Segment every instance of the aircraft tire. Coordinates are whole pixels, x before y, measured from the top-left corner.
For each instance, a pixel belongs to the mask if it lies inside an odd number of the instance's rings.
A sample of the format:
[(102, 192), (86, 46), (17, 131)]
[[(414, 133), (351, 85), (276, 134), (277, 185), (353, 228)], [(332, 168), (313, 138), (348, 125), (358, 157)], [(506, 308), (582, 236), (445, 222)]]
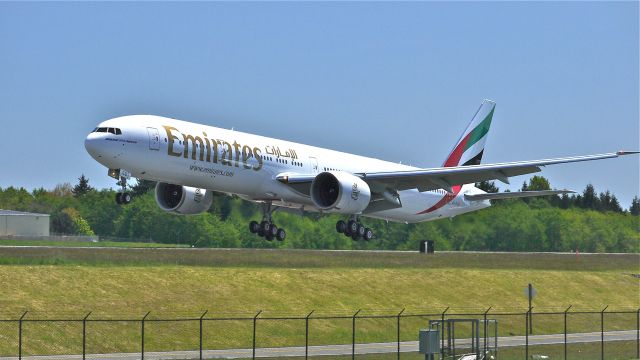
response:
[(286, 237), (286, 231), (283, 229), (281, 228), (277, 230), (276, 240), (277, 239), (279, 241), (284, 241)]
[(273, 235), (269, 233), (268, 232), (265, 236), (265, 239), (268, 241), (272, 241), (273, 239)]
[(260, 223), (261, 228), (265, 234), (267, 234), (269, 233), (272, 226), (273, 226), (270, 222), (266, 221), (262, 221), (261, 225)]
[(123, 193), (121, 199), (123, 204), (129, 204), (131, 202), (132, 198), (131, 194), (129, 193)]
[(271, 224), (271, 228), (270, 228), (268, 233), (271, 237), (272, 239), (276, 237), (279, 229), (273, 224)]
[(256, 221), (251, 221), (249, 224), (249, 229), (251, 233), (255, 234), (257, 233), (260, 226)]
[(347, 225), (347, 228), (350, 234), (357, 233), (358, 231), (358, 224), (356, 221), (352, 220), (350, 220)]
[(359, 238), (363, 238), (365, 234), (365, 228), (362, 224), (358, 224), (357, 229), (357, 233)]
[(359, 237), (358, 233), (356, 232), (352, 234), (351, 237), (353, 241), (358, 241)]
[(118, 192), (115, 197), (116, 202), (118, 205), (122, 204), (122, 193)]
[(339, 233), (345, 233), (346, 229), (347, 229), (347, 225), (343, 220), (339, 220), (336, 224), (336, 231)]
[(364, 236), (363, 237), (366, 241), (370, 241), (373, 237), (374, 235), (373, 231), (369, 228), (365, 228)]
[(265, 235), (265, 234), (262, 228), (259, 228), (257, 232), (257, 235), (261, 237), (264, 237)]

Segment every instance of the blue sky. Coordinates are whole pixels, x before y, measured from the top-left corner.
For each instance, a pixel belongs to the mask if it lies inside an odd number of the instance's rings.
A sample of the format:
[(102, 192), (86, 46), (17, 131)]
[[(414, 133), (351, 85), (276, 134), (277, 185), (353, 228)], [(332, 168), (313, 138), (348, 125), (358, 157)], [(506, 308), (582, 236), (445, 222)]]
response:
[[(125, 114), (156, 114), (310, 144), (425, 167), (440, 165), (484, 97), (498, 102), (483, 162), (497, 162), (598, 153), (639, 148), (638, 2), (526, 2), (286, 3), (4, 3), (0, 3), (0, 123), (3, 130), (0, 160), (0, 186), (51, 187), (63, 182), (74, 182), (83, 172), (96, 187), (116, 187), (103, 168), (84, 151), (83, 138), (100, 121)], [(554, 187), (580, 190), (592, 182), (598, 191), (610, 189), (627, 208), (633, 196), (639, 193), (639, 157), (549, 167), (542, 172)], [(515, 190), (527, 177), (512, 179)]]

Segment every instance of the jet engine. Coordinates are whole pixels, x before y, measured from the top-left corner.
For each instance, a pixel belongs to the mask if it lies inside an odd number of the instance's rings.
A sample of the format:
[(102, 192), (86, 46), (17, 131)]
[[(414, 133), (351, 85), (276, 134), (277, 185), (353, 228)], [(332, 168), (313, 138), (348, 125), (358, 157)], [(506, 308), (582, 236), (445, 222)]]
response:
[(346, 172), (334, 171), (319, 173), (313, 181), (311, 187), (311, 198), (315, 205), (320, 209), (346, 214), (357, 214), (362, 212), (369, 204), (371, 197), (371, 191), (367, 183), (360, 178)]
[(184, 215), (193, 214), (198, 214), (207, 211), (211, 206), (213, 199), (213, 193), (209, 190), (159, 182), (156, 186), (155, 193), (156, 201), (160, 208), (166, 211)]

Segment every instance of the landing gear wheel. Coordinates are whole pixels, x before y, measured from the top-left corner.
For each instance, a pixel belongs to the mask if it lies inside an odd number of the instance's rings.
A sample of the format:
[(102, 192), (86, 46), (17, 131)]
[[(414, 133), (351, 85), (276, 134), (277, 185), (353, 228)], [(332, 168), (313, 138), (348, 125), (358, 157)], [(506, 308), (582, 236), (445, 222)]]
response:
[(279, 229), (273, 224), (271, 224), (271, 228), (270, 228), (268, 233), (272, 239), (276, 237)]
[(351, 236), (352, 240), (357, 241), (359, 238), (359, 236), (357, 232), (353, 233)]
[(347, 225), (347, 228), (349, 232), (349, 234), (353, 234), (358, 232), (358, 223), (355, 221), (354, 220), (350, 220)]
[(364, 236), (363, 237), (366, 241), (370, 241), (373, 237), (374, 235), (373, 231), (369, 228), (365, 228)]
[(286, 231), (283, 229), (281, 228), (277, 230), (276, 240), (277, 239), (279, 241), (284, 241), (286, 237)]
[(347, 224), (343, 220), (339, 220), (336, 224), (336, 231), (339, 233), (345, 233), (345, 232), (347, 228)]
[(259, 228), (257, 232), (257, 235), (261, 237), (264, 237), (265, 235), (264, 230), (263, 232), (262, 228)]
[(260, 226), (256, 221), (251, 221), (249, 225), (249, 229), (251, 233), (258, 233)]
[(116, 203), (120, 205), (124, 204), (128, 204), (130, 203), (132, 199), (131, 194), (127, 193), (117, 192), (116, 195), (115, 200), (116, 198)]
[(265, 234), (269, 234), (271, 229), (272, 225), (270, 222), (266, 221), (262, 221), (261, 225), (261, 228)]
[(359, 224), (358, 223), (357, 232), (359, 238), (360, 238), (364, 237), (365, 233), (365, 227), (363, 225)]

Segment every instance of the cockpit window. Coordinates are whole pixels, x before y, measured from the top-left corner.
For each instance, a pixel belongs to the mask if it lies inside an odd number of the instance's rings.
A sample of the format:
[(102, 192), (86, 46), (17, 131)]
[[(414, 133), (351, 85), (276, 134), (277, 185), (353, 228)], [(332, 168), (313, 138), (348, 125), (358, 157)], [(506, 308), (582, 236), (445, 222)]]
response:
[(91, 132), (100, 132), (105, 133), (107, 132), (116, 135), (121, 135), (122, 133), (121, 129), (119, 128), (113, 128), (101, 127), (97, 127)]

